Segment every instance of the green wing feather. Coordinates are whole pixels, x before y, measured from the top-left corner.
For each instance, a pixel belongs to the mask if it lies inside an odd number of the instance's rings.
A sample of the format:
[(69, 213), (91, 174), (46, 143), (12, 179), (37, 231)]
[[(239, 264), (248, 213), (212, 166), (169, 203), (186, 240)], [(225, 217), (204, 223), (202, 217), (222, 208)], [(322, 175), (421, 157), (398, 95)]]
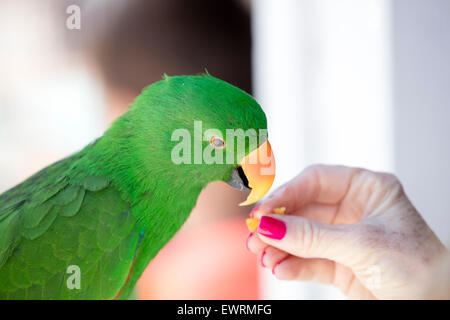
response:
[[(73, 156), (46, 168), (14, 188), (0, 195), (0, 298), (15, 299), (47, 298), (52, 299), (110, 299), (115, 297), (125, 283), (134, 258), (139, 238), (135, 219), (131, 213), (130, 205), (122, 199), (119, 192), (103, 176), (89, 176), (73, 180)], [(68, 277), (67, 268), (71, 265), (78, 265), (81, 271), (81, 289), (69, 289), (66, 284)]]

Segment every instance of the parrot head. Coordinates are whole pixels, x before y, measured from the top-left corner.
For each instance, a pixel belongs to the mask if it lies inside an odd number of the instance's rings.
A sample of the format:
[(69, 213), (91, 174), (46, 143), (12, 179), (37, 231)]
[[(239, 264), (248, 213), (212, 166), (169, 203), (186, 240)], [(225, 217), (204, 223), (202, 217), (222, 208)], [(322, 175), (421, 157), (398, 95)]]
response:
[(241, 190), (251, 190), (248, 199), (239, 205), (253, 204), (262, 198), (269, 190), (273, 182), (275, 174), (275, 162), (267, 135), (267, 123), (265, 113), (253, 97), (236, 87), (208, 74), (194, 76), (168, 76), (144, 89), (131, 106), (128, 112), (132, 114), (139, 133), (139, 142), (134, 144), (140, 149), (138, 157), (146, 158), (145, 163), (152, 167), (155, 175), (155, 164), (158, 163), (158, 172), (175, 187), (181, 185), (186, 188), (196, 186), (202, 188), (212, 181), (222, 181)]

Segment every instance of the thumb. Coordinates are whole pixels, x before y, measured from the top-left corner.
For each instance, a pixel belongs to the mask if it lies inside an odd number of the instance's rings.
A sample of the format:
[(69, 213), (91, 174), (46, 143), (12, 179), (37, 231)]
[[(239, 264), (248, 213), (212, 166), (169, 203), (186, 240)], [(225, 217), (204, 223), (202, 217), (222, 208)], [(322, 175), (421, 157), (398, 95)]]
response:
[(257, 233), (262, 241), (272, 246), (296, 256), (306, 258), (322, 258), (332, 260), (347, 266), (351, 267), (356, 260), (359, 251), (358, 236), (359, 232), (356, 231), (355, 225), (331, 225), (323, 224), (313, 220), (298, 216), (269, 214), (262, 217), (258, 228)]

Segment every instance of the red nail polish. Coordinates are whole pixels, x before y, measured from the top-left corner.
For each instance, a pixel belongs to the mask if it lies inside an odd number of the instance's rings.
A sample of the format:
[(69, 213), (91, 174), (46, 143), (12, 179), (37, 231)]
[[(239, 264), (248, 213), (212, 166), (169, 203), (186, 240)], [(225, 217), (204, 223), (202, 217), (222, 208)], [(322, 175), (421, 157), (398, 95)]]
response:
[(275, 268), (281, 263), (287, 259), (287, 257), (284, 257), (286, 258), (282, 259), (276, 263), (275, 264), (272, 269), (272, 274), (275, 275)]
[(260, 221), (259, 228), (258, 226), (257, 232), (262, 235), (272, 239), (280, 240), (283, 239), (286, 233), (286, 225), (283, 220), (279, 220), (268, 216), (263, 216)]
[(263, 259), (266, 253), (265, 249), (261, 255), (260, 262), (262, 267), (266, 267), (263, 261)]
[(246, 248), (249, 252), (250, 250), (248, 246), (248, 242), (251, 237), (253, 234), (254, 233), (250, 232), (247, 237), (246, 242)]
[(259, 204), (253, 208), (250, 214), (251, 218), (254, 218), (254, 213), (259, 209), (261, 205)]

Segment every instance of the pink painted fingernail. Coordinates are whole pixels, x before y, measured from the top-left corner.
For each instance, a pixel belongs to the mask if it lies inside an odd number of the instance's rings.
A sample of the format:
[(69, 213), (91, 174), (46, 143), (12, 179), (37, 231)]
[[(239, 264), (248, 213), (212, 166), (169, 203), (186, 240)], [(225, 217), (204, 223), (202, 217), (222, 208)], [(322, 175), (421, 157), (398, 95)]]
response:
[(250, 217), (253, 218), (254, 218), (254, 213), (259, 209), (261, 205), (259, 204), (253, 208), (250, 214)]
[(258, 226), (257, 232), (262, 235), (272, 239), (280, 240), (283, 239), (286, 233), (286, 225), (283, 220), (279, 220), (268, 216), (263, 216), (260, 221), (259, 228)]
[(263, 259), (266, 253), (265, 249), (261, 255), (260, 262), (262, 267), (265, 267), (265, 265), (263, 261)]
[(249, 239), (252, 237), (253, 233), (251, 232), (250, 232), (247, 237), (246, 242), (246, 248), (249, 252), (250, 250), (248, 246)]

